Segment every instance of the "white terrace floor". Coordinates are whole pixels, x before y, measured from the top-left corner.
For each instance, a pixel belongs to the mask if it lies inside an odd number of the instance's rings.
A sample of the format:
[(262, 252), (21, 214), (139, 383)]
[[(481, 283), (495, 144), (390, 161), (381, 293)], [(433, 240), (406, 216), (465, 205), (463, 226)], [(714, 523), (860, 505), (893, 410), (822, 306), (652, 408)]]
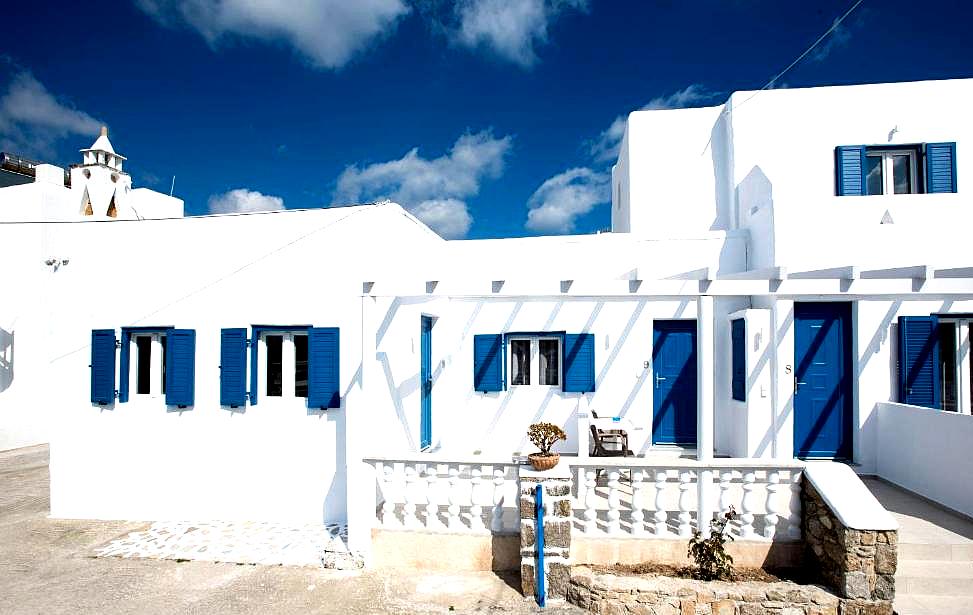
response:
[(901, 615), (940, 615), (973, 614), (973, 521), (947, 511), (909, 492), (876, 478), (863, 478), (864, 482), (886, 509), (890, 511), (899, 523), (895, 610)]

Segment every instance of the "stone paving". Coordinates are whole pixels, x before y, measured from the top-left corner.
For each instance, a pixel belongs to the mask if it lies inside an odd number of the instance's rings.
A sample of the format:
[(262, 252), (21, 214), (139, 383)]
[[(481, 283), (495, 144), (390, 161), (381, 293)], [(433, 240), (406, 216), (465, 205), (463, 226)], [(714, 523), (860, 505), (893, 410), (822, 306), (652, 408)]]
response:
[(347, 553), (347, 528), (336, 524), (315, 524), (293, 525), (262, 522), (177, 522), (154, 522), (147, 530), (133, 532), (94, 551), (98, 557), (142, 558), (271, 565), (320, 566), (327, 553)]

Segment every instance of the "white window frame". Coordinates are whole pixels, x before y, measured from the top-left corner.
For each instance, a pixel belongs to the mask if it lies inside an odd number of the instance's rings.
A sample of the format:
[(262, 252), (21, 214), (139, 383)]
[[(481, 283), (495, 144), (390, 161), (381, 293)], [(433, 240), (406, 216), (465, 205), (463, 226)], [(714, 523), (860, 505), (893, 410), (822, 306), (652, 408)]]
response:
[[(562, 339), (557, 336), (513, 336), (508, 338), (507, 342), (508, 348), (512, 346), (513, 341), (526, 341), (530, 342), (529, 365), (531, 380), (528, 384), (514, 384), (514, 353), (508, 350), (508, 372), (510, 376), (510, 387), (516, 387), (560, 388), (563, 381), (563, 358)], [(549, 340), (557, 342), (558, 369), (557, 374), (557, 382), (553, 384), (539, 384), (540, 376), (540, 354), (539, 349), (541, 340)]]
[[(911, 195), (919, 193), (918, 178), (918, 166), (919, 156), (916, 148), (888, 149), (866, 147), (865, 158), (882, 156), (882, 183), (883, 191), (881, 195), (868, 195), (872, 196), (896, 196), (894, 189), (893, 160), (895, 156), (909, 155)], [(866, 167), (866, 191), (867, 189), (867, 165)]]
[[(151, 332), (132, 332), (129, 343), (131, 350), (130, 356), (134, 356), (134, 360), (129, 359), (129, 397), (148, 398), (157, 398), (164, 395), (164, 357), (162, 341), (167, 335), (161, 331), (153, 331)], [(138, 384), (139, 370), (141, 359), (138, 343), (138, 338), (149, 338), (150, 342), (149, 392), (140, 394)]]
[[(299, 399), (303, 400), (307, 397), (299, 397), (295, 394), (297, 357), (296, 352), (295, 338), (301, 336), (308, 337), (307, 331), (301, 330), (271, 329), (261, 332), (259, 337), (258, 362), (258, 399), (262, 400)], [(269, 356), (267, 342), (268, 336), (282, 336), (281, 363), (282, 376), (281, 385), (281, 395), (269, 396), (267, 387), (269, 364)]]

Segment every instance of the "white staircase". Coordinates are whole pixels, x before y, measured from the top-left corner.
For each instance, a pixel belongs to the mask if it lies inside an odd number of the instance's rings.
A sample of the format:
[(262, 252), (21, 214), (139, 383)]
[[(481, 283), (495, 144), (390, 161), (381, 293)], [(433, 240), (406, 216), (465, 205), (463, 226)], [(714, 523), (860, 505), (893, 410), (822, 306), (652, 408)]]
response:
[(901, 615), (946, 615), (973, 614), (973, 522), (965, 518), (942, 509), (911, 493), (877, 479), (864, 479), (865, 483), (884, 507), (892, 513), (899, 523), (897, 572), (895, 576), (895, 611)]

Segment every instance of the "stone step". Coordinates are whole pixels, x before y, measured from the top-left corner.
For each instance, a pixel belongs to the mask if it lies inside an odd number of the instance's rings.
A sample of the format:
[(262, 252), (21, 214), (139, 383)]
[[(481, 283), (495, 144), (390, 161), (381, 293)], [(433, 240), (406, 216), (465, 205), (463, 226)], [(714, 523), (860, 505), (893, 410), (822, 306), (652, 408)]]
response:
[(968, 615), (973, 614), (973, 597), (965, 596), (943, 596), (919, 594), (901, 596), (897, 594), (894, 603), (894, 610), (899, 615)]
[(899, 561), (895, 577), (896, 595), (913, 595), (962, 596), (973, 597), (973, 563), (965, 562), (923, 561)]
[(916, 543), (900, 543), (898, 545), (898, 561), (923, 560), (955, 561), (962, 562), (973, 562), (973, 543), (958, 544)]

